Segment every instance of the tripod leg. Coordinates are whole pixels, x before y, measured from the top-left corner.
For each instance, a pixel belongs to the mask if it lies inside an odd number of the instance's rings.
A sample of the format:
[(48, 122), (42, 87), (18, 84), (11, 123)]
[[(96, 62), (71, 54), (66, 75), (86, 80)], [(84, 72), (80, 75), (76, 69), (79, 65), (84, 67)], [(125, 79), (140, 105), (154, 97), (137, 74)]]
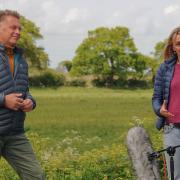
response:
[(171, 180), (174, 180), (174, 160), (172, 155), (170, 158), (170, 168), (171, 176)]
[[(169, 129), (168, 131), (165, 127), (164, 130), (164, 148), (166, 148), (170, 146), (174, 147), (175, 146), (180, 145), (180, 129), (174, 128), (167, 128)], [(180, 148), (177, 148), (173, 158), (174, 162), (174, 178), (175, 180), (179, 180), (180, 178)], [(166, 163), (168, 171), (168, 174), (169, 180), (171, 179), (170, 164), (170, 157), (167, 153), (167, 152), (165, 153), (166, 157)]]

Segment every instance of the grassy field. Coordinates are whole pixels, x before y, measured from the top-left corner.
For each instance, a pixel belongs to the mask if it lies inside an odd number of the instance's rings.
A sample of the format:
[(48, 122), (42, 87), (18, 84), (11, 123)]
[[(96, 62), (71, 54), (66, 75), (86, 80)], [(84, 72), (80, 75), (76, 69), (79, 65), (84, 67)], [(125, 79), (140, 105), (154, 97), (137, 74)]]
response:
[[(152, 111), (151, 102), (152, 90), (133, 90), (111, 89), (85, 88), (63, 88), (65, 87), (57, 89), (31, 89), (31, 92), (37, 101), (37, 107), (34, 112), (28, 113), (25, 125), (26, 127), (27, 133), (32, 142), (36, 152), (47, 174), (47, 179), (104, 179), (124, 179), (134, 179), (128, 159), (126, 149), (124, 143), (127, 131), (133, 124), (142, 123), (151, 136), (155, 147), (160, 147), (161, 141), (156, 129), (154, 128), (155, 117)], [(7, 167), (3, 172), (6, 176)]]
[(151, 100), (152, 90), (122, 90), (102, 89), (68, 88), (64, 88), (56, 90), (52, 89), (48, 89), (44, 90), (32, 89), (32, 93), (37, 101), (37, 108), (33, 113), (29, 113), (26, 123), (26, 128), (31, 131), (36, 132), (45, 137), (49, 137), (54, 139), (58, 141), (64, 138), (67, 131), (77, 131), (81, 135), (87, 137), (87, 138), (95, 136), (102, 138), (102, 143), (98, 144), (101, 146), (117, 142), (123, 141), (122, 136), (128, 129), (135, 119), (139, 119), (145, 122), (145, 126), (149, 128), (154, 128), (154, 121), (155, 117), (152, 111), (151, 104)]

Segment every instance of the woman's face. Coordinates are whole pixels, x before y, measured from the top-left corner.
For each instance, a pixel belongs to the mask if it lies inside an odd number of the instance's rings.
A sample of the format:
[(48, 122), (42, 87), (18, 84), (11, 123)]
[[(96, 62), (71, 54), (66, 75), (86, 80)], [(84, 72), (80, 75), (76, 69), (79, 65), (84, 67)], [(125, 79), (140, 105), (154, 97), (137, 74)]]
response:
[(173, 49), (177, 54), (179, 58), (180, 56), (180, 34), (177, 34), (173, 39)]

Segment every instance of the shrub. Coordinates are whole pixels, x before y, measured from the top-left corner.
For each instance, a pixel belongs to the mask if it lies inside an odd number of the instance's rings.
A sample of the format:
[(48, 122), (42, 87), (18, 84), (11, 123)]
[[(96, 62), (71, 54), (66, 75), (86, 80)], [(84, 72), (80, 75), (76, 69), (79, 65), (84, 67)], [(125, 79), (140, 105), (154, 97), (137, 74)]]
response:
[(114, 80), (114, 86), (117, 87), (127, 87), (127, 80), (119, 78), (119, 79)]
[(76, 86), (85, 87), (86, 85), (86, 81), (82, 79), (73, 79), (66, 82), (67, 87), (68, 86)]
[(152, 87), (152, 83), (146, 80), (139, 80), (133, 79), (129, 79), (127, 82), (127, 86), (131, 88), (132, 86), (132, 88), (136, 87), (143, 88), (147, 88)]
[(110, 87), (115, 87), (130, 88), (152, 88), (152, 82), (147, 80), (141, 80), (131, 79), (127, 80), (119, 78), (120, 79), (114, 79), (112, 83), (110, 84), (108, 84), (106, 80), (102, 78), (98, 78), (93, 80), (91, 81), (93, 82), (91, 82), (93, 86), (98, 87), (106, 87), (110, 85)]
[(64, 75), (54, 71), (50, 70), (45, 70), (47, 71), (43, 71), (41, 74), (33, 76), (29, 78), (29, 82), (30, 86), (41, 87), (58, 87), (64, 85), (65, 78)]
[[(117, 144), (113, 144), (110, 148), (109, 146), (105, 146), (100, 149), (94, 149), (80, 153), (78, 151), (74, 146), (77, 142), (86, 143), (86, 139), (84, 139), (78, 135), (72, 138), (69, 137), (61, 141), (55, 145), (51, 145), (53, 141), (49, 138), (42, 138), (36, 133), (27, 133), (27, 135), (30, 140), (36, 155), (45, 171), (46, 177), (47, 180), (61, 180), (59, 179), (68, 180), (90, 180), (94, 179), (101, 180), (135, 180), (135, 177), (132, 173), (131, 164), (128, 157), (126, 148), (123, 143)], [(17, 180), (18, 178), (12, 168), (2, 159), (0, 166), (0, 179), (8, 179)], [(152, 139), (156, 148), (154, 149), (162, 149), (162, 144), (159, 143), (161, 135), (157, 136), (155, 133)], [(67, 146), (63, 148), (63, 144), (71, 139), (72, 143)], [(161, 159), (161, 165), (163, 162)]]
[(104, 87), (106, 84), (106, 80), (98, 78), (91, 81), (91, 82), (93, 86), (98, 87)]

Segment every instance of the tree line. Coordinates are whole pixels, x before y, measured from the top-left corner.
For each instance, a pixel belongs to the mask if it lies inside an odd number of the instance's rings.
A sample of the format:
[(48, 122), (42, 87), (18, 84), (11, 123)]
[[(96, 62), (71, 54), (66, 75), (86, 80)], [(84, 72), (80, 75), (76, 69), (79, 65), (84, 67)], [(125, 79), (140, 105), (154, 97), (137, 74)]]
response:
[[(93, 81), (96, 85), (109, 86), (113, 86), (126, 84), (128, 82), (153, 82), (154, 78), (157, 68), (163, 59), (162, 54), (165, 44), (165, 40), (156, 44), (154, 51), (151, 56), (145, 55), (138, 51), (133, 39), (130, 34), (128, 27), (118, 26), (110, 28), (106, 27), (99, 27), (94, 30), (89, 31), (87, 36), (77, 48), (75, 52), (75, 55), (72, 60), (68, 60), (60, 61), (57, 69), (66, 70), (66, 76), (71, 77), (76, 77), (80, 78), (86, 76), (93, 76)], [(37, 81), (39, 76), (37, 72), (43, 72), (47, 70), (46, 74), (46, 78), (48, 73), (52, 75), (58, 76), (54, 69), (50, 71), (48, 67), (49, 63), (49, 58), (43, 47), (36, 46), (36, 40), (43, 38), (40, 33), (39, 29), (33, 22), (29, 20), (22, 16), (21, 21), (23, 28), (21, 39), (19, 42), (20, 46), (25, 48), (25, 55), (29, 65), (30, 65), (30, 70), (32, 73), (33, 79)], [(62, 81), (62, 74), (61, 79)]]
[(59, 67), (64, 67), (68, 71), (71, 76), (78, 76), (93, 75), (95, 78), (97, 83), (102, 83), (103, 85), (112, 86), (127, 84), (129, 82), (134, 82), (135, 84), (139, 82), (145, 82), (149, 83), (150, 81), (153, 83), (157, 68), (163, 59), (163, 50), (165, 46), (165, 41), (159, 42), (155, 45), (154, 51), (151, 56), (145, 55), (138, 51), (133, 39), (130, 35), (129, 29), (126, 27), (118, 26), (113, 28), (103, 27), (99, 27), (94, 30), (88, 32), (88, 37), (83, 40), (76, 50), (74, 58), (70, 61), (66, 60), (59, 63)]

